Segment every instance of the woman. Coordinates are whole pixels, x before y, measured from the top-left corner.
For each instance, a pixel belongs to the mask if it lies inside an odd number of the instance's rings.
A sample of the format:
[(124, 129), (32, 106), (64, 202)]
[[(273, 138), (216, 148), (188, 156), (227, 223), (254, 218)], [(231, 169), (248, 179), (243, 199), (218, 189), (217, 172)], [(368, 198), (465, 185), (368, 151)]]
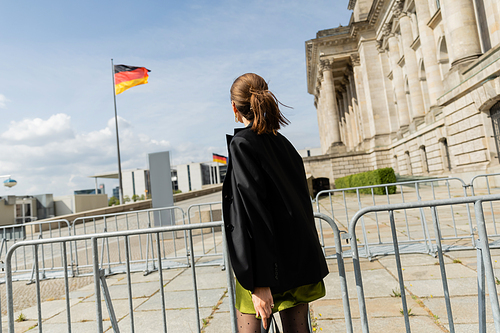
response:
[(289, 141), (277, 131), (289, 122), (280, 112), (277, 99), (269, 90), (264, 78), (252, 73), (248, 73), (236, 78), (230, 90), (235, 121), (244, 123), (245, 128), (235, 129), (234, 136), (228, 136), (229, 165), (223, 187), (223, 211), (230, 259), (236, 276), (236, 303), (239, 333), (260, 331), (261, 323), (267, 329), (272, 313), (280, 311), (284, 332), (309, 332), (307, 324), (308, 303), (325, 295), (323, 279), (329, 272), (318, 239), (302, 159)]

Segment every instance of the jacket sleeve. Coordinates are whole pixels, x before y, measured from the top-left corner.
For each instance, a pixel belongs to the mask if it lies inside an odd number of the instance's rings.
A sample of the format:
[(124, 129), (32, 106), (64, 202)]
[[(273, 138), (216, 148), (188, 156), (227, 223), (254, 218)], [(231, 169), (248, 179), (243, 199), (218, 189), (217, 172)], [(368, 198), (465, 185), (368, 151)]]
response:
[(232, 177), (234, 201), (236, 211), (235, 228), (242, 228), (239, 232), (247, 233), (249, 244), (242, 250), (251, 252), (242, 255), (251, 261), (253, 282), (253, 286), (241, 285), (247, 289), (252, 290), (256, 287), (274, 287), (279, 285), (278, 275), (276, 243), (274, 239), (273, 220), (271, 212), (272, 198), (268, 198), (269, 177), (262, 167), (262, 162), (250, 142), (244, 138), (236, 136), (231, 142), (230, 147), (231, 162), (233, 166), (233, 173)]

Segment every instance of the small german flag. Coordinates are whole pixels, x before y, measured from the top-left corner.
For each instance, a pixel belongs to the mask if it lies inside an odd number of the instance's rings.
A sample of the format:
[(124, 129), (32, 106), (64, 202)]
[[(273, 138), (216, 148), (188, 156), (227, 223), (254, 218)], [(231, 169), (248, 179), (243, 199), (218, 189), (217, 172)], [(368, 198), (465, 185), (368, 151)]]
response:
[(151, 71), (144, 67), (138, 67), (123, 65), (114, 65), (115, 92), (116, 96), (126, 90), (135, 86), (148, 83), (148, 72)]
[(213, 162), (217, 162), (223, 164), (227, 164), (227, 157), (217, 154), (213, 153)]

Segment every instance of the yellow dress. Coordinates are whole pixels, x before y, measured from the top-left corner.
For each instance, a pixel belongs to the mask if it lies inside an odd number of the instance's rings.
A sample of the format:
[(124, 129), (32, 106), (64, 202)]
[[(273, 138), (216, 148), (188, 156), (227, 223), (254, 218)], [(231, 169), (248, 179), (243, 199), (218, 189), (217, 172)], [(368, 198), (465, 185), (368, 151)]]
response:
[[(275, 313), (295, 306), (299, 304), (308, 303), (323, 297), (325, 296), (326, 292), (325, 286), (322, 279), (320, 282), (313, 284), (306, 285), (291, 289), (281, 293), (273, 294), (273, 300), (274, 304), (273, 313)], [(251, 291), (247, 290), (241, 286), (236, 278), (236, 288), (235, 293), (236, 295), (235, 306), (241, 313), (250, 314), (256, 314), (252, 300), (252, 296)]]

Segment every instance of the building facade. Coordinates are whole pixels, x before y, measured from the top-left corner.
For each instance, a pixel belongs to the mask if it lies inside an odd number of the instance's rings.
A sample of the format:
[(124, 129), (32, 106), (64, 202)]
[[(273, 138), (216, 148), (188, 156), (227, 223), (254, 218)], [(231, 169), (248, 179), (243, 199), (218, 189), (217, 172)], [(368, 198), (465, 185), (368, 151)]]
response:
[(306, 42), (306, 56), (308, 92), (313, 95), (318, 119), (322, 156), (304, 157), (306, 171), (314, 177), (326, 177), (333, 181), (338, 177), (384, 167), (393, 167), (397, 174), (408, 176), (446, 176), (451, 174), (463, 177), (467, 182), (472, 174), (499, 172), (500, 124), (500, 1), (494, 0), (348, 0), (348, 8), (353, 12), (348, 26), (318, 31), (316, 38)]

